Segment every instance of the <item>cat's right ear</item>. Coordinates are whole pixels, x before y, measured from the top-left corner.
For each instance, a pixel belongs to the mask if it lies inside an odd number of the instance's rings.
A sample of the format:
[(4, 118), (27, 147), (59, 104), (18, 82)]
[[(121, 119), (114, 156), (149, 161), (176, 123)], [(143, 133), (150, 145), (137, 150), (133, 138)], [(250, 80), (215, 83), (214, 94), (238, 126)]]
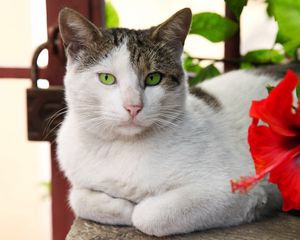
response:
[(102, 34), (100, 30), (92, 23), (87, 19), (77, 12), (69, 8), (65, 8), (60, 11), (58, 20), (60, 33), (66, 50), (70, 51), (73, 53), (75, 53), (83, 47), (93, 43), (100, 38)]
[(152, 39), (159, 41), (175, 42), (180, 43), (180, 48), (182, 48), (190, 28), (192, 18), (192, 14), (191, 9), (187, 8), (184, 8), (176, 13), (164, 22), (161, 24), (157, 26), (150, 29), (151, 33)]

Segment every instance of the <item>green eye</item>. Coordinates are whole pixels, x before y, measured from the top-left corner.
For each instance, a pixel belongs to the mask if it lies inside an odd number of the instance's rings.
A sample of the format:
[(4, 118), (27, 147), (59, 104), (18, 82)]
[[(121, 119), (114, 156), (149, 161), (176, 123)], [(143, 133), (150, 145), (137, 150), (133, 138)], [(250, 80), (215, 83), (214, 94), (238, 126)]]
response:
[(158, 72), (153, 72), (155, 73), (151, 73), (146, 77), (145, 81), (145, 85), (148, 86), (153, 86), (157, 85), (161, 82), (162, 78), (162, 74)]
[(107, 73), (99, 73), (98, 75), (99, 79), (101, 82), (102, 83), (106, 85), (112, 85), (116, 82), (116, 78), (111, 74)]

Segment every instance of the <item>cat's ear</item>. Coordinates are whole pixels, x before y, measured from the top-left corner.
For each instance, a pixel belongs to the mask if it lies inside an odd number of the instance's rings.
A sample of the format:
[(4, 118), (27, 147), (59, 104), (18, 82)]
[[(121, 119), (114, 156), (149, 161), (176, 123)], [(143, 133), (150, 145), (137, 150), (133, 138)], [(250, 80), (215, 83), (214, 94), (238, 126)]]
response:
[(192, 13), (190, 9), (188, 8), (184, 8), (176, 13), (164, 22), (161, 24), (151, 29), (151, 37), (155, 40), (161, 41), (163, 40), (167, 41), (178, 42), (183, 46), (187, 35), (189, 31), (191, 23), (192, 17)]
[(92, 44), (100, 38), (102, 34), (100, 30), (92, 23), (87, 19), (77, 12), (69, 8), (65, 8), (60, 11), (58, 20), (60, 33), (64, 44), (66, 48), (70, 49), (70, 51), (77, 51), (83, 46), (87, 46), (90, 44)]

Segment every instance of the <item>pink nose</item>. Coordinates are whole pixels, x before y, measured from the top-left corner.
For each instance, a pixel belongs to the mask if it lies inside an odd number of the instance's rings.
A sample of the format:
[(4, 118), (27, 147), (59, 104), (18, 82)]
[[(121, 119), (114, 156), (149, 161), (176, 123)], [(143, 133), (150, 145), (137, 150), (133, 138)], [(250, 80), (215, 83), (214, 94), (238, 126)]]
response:
[(124, 108), (128, 111), (129, 115), (133, 118), (141, 111), (142, 107), (141, 105), (125, 105)]

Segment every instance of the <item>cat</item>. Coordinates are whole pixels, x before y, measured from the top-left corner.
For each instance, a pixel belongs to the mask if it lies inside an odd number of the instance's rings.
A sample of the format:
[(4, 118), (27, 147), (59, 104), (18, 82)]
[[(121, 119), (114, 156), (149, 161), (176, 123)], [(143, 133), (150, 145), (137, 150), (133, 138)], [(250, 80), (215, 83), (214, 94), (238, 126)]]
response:
[(190, 9), (184, 8), (159, 25), (145, 30), (132, 30), (123, 28), (107, 29), (100, 29), (72, 9), (65, 8), (59, 14), (59, 26), (67, 57), (66, 75), (64, 79), (66, 100), (68, 111), (57, 135), (57, 153), (60, 167), (71, 184), (69, 200), (71, 208), (77, 216), (104, 224), (127, 225), (132, 226), (149, 235), (163, 236), (237, 225), (254, 221), (273, 212), (281, 207), (281, 196), (276, 186), (266, 182), (259, 184), (246, 194), (232, 194), (230, 186), (230, 180), (255, 173), (247, 142), (247, 130), (251, 120), (247, 114), (252, 100), (266, 97), (268, 93), (265, 87), (269, 83), (274, 86), (279, 77), (256, 70), (239, 70), (230, 72), (206, 81), (189, 90), (187, 83), (187, 76), (182, 67), (181, 59), (185, 40), (190, 28), (192, 14)]

